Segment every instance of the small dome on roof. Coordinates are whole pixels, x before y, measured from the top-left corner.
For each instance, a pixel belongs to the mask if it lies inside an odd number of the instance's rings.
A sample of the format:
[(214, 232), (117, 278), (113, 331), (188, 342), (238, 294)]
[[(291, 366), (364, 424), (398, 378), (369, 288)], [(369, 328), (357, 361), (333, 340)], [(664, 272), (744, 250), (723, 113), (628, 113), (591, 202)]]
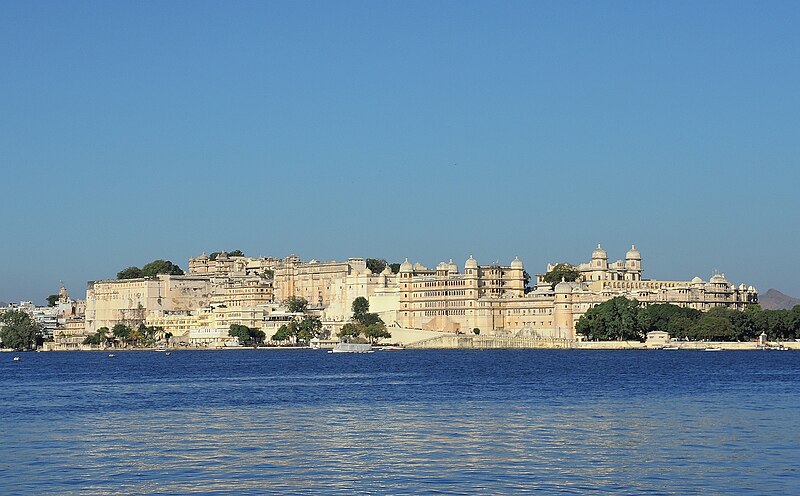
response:
[(208, 257), (205, 252), (204, 250), (198, 258), (200, 260), (207, 260), (208, 258)]
[(703, 281), (700, 277), (696, 276), (690, 281), (693, 283), (703, 283)]
[(381, 273), (383, 275), (391, 275), (392, 273), (392, 271), (388, 264), (386, 265)]
[(523, 269), (524, 267), (522, 262), (517, 255), (515, 258), (511, 263), (511, 268), (519, 269)]
[(556, 293), (571, 293), (572, 291), (572, 286), (571, 284), (567, 282), (562, 278), (562, 281), (557, 284), (556, 283), (555, 289), (554, 287)]
[(471, 254), (469, 258), (465, 263), (465, 268), (478, 268), (478, 264), (476, 260), (474, 259), (472, 255)]
[(748, 289), (748, 291), (752, 292), (756, 292), (756, 290), (753, 286), (749, 286)]
[(399, 272), (410, 272), (414, 269), (413, 268), (412, 264), (409, 262), (408, 258), (405, 258), (404, 262), (400, 264)]
[(457, 273), (458, 271), (457, 263), (456, 265), (451, 257), (451, 259), (449, 261), (448, 267), (448, 271), (453, 273)]
[(710, 282), (713, 283), (719, 284), (728, 282), (725, 277), (724, 274), (715, 274), (715, 275), (711, 277)]
[(602, 247), (600, 243), (598, 243), (597, 248), (593, 251), (592, 255), (592, 259), (607, 259), (607, 253)]
[(635, 245), (632, 245), (630, 250), (626, 253), (626, 259), (631, 260), (641, 260), (641, 256), (639, 251), (635, 248)]
[(438, 271), (447, 271), (448, 269), (448, 265), (444, 262), (439, 262), (441, 263), (437, 264), (436, 269)]

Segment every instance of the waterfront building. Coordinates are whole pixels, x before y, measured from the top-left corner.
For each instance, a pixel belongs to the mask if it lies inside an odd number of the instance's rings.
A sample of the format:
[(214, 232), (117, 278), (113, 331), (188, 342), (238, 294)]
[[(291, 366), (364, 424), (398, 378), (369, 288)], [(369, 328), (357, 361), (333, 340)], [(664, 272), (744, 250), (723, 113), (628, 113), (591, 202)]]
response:
[(524, 296), (524, 265), (517, 257), (508, 267), (497, 264), (481, 266), (471, 255), (464, 265), (464, 272), (460, 273), (457, 266), (451, 259), (449, 263), (441, 262), (433, 271), (418, 263), (413, 265), (406, 259), (400, 266), (398, 277), (399, 294), (398, 323), (403, 327), (454, 332), (467, 332), (474, 328), (493, 329), (504, 327), (502, 320), (503, 301)]
[(344, 262), (331, 261), (327, 262), (322, 262), (315, 260), (304, 262), (294, 255), (285, 259), (274, 268), (274, 291), (275, 301), (281, 302), (285, 301), (290, 297), (304, 298), (313, 307), (324, 308), (330, 304), (334, 296), (334, 287), (341, 287), (334, 283), (340, 281), (350, 274), (364, 272), (366, 268), (366, 260), (362, 258), (351, 258)]
[(112, 328), (116, 324), (121, 323), (134, 327), (148, 319), (182, 311), (189, 311), (209, 305), (212, 294), (210, 278), (201, 276), (189, 275), (182, 276), (160, 274), (154, 277), (116, 280), (90, 281), (87, 286), (86, 309), (85, 317), (87, 333), (92, 334), (102, 327)]

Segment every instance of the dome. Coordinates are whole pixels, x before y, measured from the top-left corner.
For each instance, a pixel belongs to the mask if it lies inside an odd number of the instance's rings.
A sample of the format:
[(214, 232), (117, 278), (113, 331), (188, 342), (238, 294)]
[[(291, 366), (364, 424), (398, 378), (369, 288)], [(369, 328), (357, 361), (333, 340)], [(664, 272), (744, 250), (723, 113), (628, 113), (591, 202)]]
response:
[(392, 275), (392, 271), (388, 264), (386, 265), (381, 273), (383, 275)]
[(458, 273), (458, 269), (457, 264), (455, 264), (452, 258), (449, 261), (448, 267), (448, 271), (454, 273)]
[(412, 264), (409, 262), (408, 258), (405, 258), (404, 262), (400, 264), (399, 272), (410, 272), (414, 269), (413, 268)]
[(468, 268), (473, 268), (477, 269), (478, 268), (478, 264), (476, 260), (474, 259), (472, 255), (471, 254), (469, 258), (465, 263), (465, 269)]
[(632, 245), (630, 250), (626, 253), (626, 259), (629, 260), (641, 260), (641, 256), (639, 251), (635, 248), (635, 245)]
[(700, 277), (696, 276), (691, 280), (691, 282), (696, 284), (699, 283), (703, 283), (703, 281)]
[(523, 269), (524, 267), (522, 262), (517, 255), (514, 260), (511, 263), (511, 268), (518, 269)]
[(448, 265), (444, 262), (439, 262), (441, 263), (437, 264), (436, 269), (438, 271), (447, 271), (448, 269)]
[(198, 256), (198, 260), (208, 260), (208, 257), (204, 251), (203, 251), (199, 257)]
[(556, 283), (555, 289), (554, 287), (556, 293), (571, 293), (572, 291), (572, 286), (570, 283), (566, 282), (562, 279), (562, 281), (557, 284)]
[(711, 277), (710, 282), (713, 283), (719, 284), (723, 283), (727, 283), (727, 281), (724, 275), (725, 274), (715, 274), (715, 275)]
[(593, 251), (592, 255), (592, 259), (607, 259), (607, 254), (605, 250), (600, 246), (602, 245), (598, 243), (597, 248)]

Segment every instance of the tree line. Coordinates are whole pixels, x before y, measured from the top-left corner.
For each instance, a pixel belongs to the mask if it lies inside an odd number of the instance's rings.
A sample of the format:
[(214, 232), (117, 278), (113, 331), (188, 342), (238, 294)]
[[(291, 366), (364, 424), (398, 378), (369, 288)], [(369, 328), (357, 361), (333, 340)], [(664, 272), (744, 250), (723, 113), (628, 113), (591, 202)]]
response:
[(101, 327), (93, 334), (88, 336), (83, 340), (82, 344), (87, 345), (108, 347), (113, 346), (154, 347), (160, 340), (167, 340), (173, 335), (168, 332), (164, 334), (163, 327), (148, 326), (141, 322), (137, 327), (132, 327), (122, 323), (118, 323), (111, 329), (105, 326)]
[(721, 341), (751, 341), (757, 339), (764, 332), (770, 340), (792, 340), (800, 337), (800, 304), (789, 310), (765, 310), (756, 305), (750, 305), (743, 311), (722, 307), (716, 307), (706, 312), (665, 303), (643, 306), (635, 299), (616, 297), (592, 308), (576, 322), (576, 332), (592, 340), (644, 340), (649, 331), (663, 331), (678, 339)]
[(117, 279), (130, 279), (148, 277), (153, 277), (158, 274), (179, 275), (183, 275), (184, 271), (177, 265), (172, 263), (171, 261), (158, 259), (146, 264), (141, 268), (134, 266), (129, 267), (117, 273)]

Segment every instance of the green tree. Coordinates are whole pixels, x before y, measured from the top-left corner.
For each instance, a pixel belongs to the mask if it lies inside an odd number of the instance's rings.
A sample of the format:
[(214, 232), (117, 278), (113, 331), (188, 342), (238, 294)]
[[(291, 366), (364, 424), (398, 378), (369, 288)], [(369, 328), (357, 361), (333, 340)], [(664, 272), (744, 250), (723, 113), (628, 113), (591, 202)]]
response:
[(262, 276), (267, 279), (274, 279), (274, 270), (270, 269), (264, 269)]
[(479, 335), (480, 333), (480, 329), (476, 327), (476, 328), (473, 329), (473, 333), (476, 335)]
[(373, 343), (382, 338), (390, 338), (391, 334), (386, 328), (385, 324), (381, 321), (369, 325), (363, 326), (362, 334)]
[(37, 335), (41, 330), (39, 324), (32, 319), (30, 315), (23, 311), (19, 310), (8, 310), (0, 314), (0, 341), (5, 347), (17, 350), (27, 350), (33, 348)]
[(117, 279), (131, 279), (144, 277), (142, 270), (139, 267), (131, 266), (117, 273)]
[(105, 341), (105, 337), (97, 333), (95, 333), (86, 337), (81, 343), (85, 345), (90, 345), (97, 346), (103, 344)]
[(684, 337), (689, 330), (686, 326), (687, 320), (690, 325), (697, 321), (702, 314), (699, 310), (688, 308), (684, 308), (677, 305), (669, 304), (654, 304), (640, 309), (638, 315), (639, 320), (642, 330), (645, 334), (652, 331), (662, 331), (667, 332), (674, 337)]
[(637, 300), (630, 300), (620, 296), (602, 303), (588, 310), (585, 315), (580, 318), (576, 324), (576, 332), (596, 340), (643, 340), (644, 334), (638, 316), (639, 309)]
[(245, 256), (243, 252), (242, 251), (237, 249), (238, 250), (234, 250), (228, 253), (229, 256), (234, 257), (243, 257)]
[(52, 294), (54, 295), (49, 295), (46, 299), (48, 303), (48, 307), (54, 307), (58, 301), (60, 297), (58, 294)]
[(524, 291), (527, 295), (532, 289), (530, 286), (531, 275), (525, 270), (523, 271)]
[(579, 278), (580, 274), (579, 270), (574, 266), (568, 263), (560, 263), (555, 265), (552, 269), (544, 275), (543, 280), (553, 285), (554, 285), (563, 280), (570, 282), (576, 281)]
[(300, 297), (290, 297), (285, 300), (284, 304), (287, 306), (289, 313), (305, 313), (307, 309), (308, 305), (308, 301), (304, 298)]
[(366, 267), (374, 274), (378, 274), (382, 272), (388, 264), (386, 260), (382, 259), (366, 258)]
[(117, 323), (111, 330), (111, 331), (116, 339), (119, 339), (123, 344), (128, 343), (131, 339), (133, 334), (133, 330), (128, 326), (121, 323)]
[(250, 328), (246, 326), (238, 324), (231, 324), (229, 328), (228, 335), (231, 337), (236, 337), (241, 345), (245, 346), (249, 346), (252, 342)]
[(179, 275), (185, 274), (181, 268), (170, 261), (158, 259), (160, 260), (155, 260), (143, 266), (142, 269), (143, 276), (148, 277), (152, 277), (158, 274)]
[(712, 314), (705, 314), (693, 327), (694, 338), (700, 340), (706, 339), (714, 341), (728, 341), (735, 338), (735, 331), (729, 320), (723, 317)]
[(312, 339), (319, 336), (322, 331), (322, 323), (317, 317), (305, 316), (303, 320), (297, 325), (297, 339), (300, 341), (308, 342)]
[(342, 326), (341, 330), (336, 334), (341, 338), (348, 336), (355, 337), (361, 335), (362, 329), (360, 325), (353, 323), (347, 323)]
[(389, 266), (393, 274), (397, 274), (399, 271), (400, 265), (402, 264), (398, 263), (390, 263)]
[(270, 338), (274, 341), (285, 341), (289, 339), (293, 339), (293, 332), (289, 328), (289, 324), (284, 324), (279, 327), (277, 332)]
[(359, 321), (363, 316), (369, 312), (369, 303), (367, 299), (361, 296), (355, 298), (351, 306), (353, 314), (353, 319)]

